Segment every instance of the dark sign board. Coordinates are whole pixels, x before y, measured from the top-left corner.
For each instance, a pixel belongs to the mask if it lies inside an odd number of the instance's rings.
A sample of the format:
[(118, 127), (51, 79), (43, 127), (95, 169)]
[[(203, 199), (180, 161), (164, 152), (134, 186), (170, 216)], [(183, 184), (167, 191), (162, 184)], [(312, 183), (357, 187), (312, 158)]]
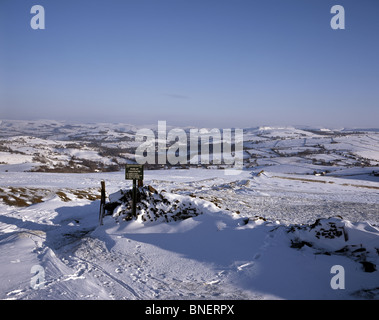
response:
[(125, 179), (128, 180), (143, 180), (143, 165), (133, 164), (126, 164), (125, 167)]

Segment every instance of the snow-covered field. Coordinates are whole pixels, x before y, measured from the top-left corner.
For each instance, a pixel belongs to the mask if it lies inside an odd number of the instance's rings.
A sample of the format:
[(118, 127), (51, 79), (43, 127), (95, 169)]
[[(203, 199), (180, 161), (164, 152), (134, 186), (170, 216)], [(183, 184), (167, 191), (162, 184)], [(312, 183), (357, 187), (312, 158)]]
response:
[[(379, 139), (377, 131), (329, 136), (323, 131), (308, 131), (292, 128), (262, 128), (246, 131), (244, 149), (248, 155), (244, 170), (238, 175), (225, 175), (223, 170), (199, 168), (145, 171), (144, 184), (152, 186), (162, 196), (175, 214), (189, 207), (196, 214), (186, 219), (169, 219), (162, 217), (146, 219), (148, 211), (140, 212), (137, 220), (125, 221), (119, 215), (124, 204), (114, 210), (115, 214), (104, 217), (103, 225), (98, 225), (100, 181), (105, 180), (108, 195), (117, 200), (121, 189), (131, 188), (131, 182), (124, 180), (124, 171), (83, 173), (29, 172), (45, 155), (49, 166), (56, 160), (62, 163), (75, 154), (74, 160), (89, 158), (96, 162), (101, 155), (81, 142), (76, 144), (89, 152), (77, 153), (73, 145), (57, 147), (65, 135), (60, 124), (49, 123), (49, 130), (41, 130), (38, 139), (57, 139), (53, 149), (41, 141), (21, 146), (19, 136), (25, 136), (25, 131), (17, 132), (7, 135), (3, 125), (0, 162), (0, 299), (379, 299), (379, 178), (372, 173), (377, 172)], [(124, 138), (127, 132), (120, 127), (112, 131)], [(109, 126), (103, 125), (101, 131), (111, 130)], [(56, 137), (50, 136), (53, 126)], [(47, 153), (41, 155), (42, 145)], [(91, 129), (91, 140), (96, 129)], [(75, 128), (65, 127), (72, 133)]]
[[(96, 190), (100, 180), (104, 178), (109, 194), (130, 186), (121, 173), (71, 174), (36, 173), (2, 173), (1, 182), (10, 187), (38, 188), (49, 190), (42, 202), (23, 208), (1, 205), (0, 225), (1, 269), (0, 293), (2, 299), (277, 299), (302, 299), (379, 298), (379, 271), (365, 272), (363, 261), (378, 265), (379, 233), (379, 187), (378, 183), (355, 180), (347, 185), (346, 179), (318, 177), (315, 181), (328, 181), (325, 183), (282, 179), (288, 175), (278, 175), (268, 172), (257, 177), (253, 171), (246, 170), (238, 177), (224, 176), (222, 170), (191, 169), (189, 170), (147, 171), (145, 183), (192, 203), (202, 214), (192, 218), (167, 223), (162, 220), (150, 222), (116, 220), (111, 216), (105, 216), (103, 227), (98, 224), (99, 201), (79, 197), (71, 190)], [(310, 227), (317, 219), (340, 215), (345, 219), (321, 220), (325, 231), (334, 224), (349, 235), (347, 240), (341, 235), (331, 239), (325, 236), (316, 237), (316, 231)], [(335, 265), (342, 265), (345, 271), (345, 289), (332, 289), (330, 283), (332, 279), (331, 268)], [(40, 273), (31, 273), (32, 266), (41, 266), (44, 270), (42, 287), (31, 286), (32, 278)], [(356, 187), (362, 183), (376, 188)], [(65, 194), (63, 198), (56, 194), (60, 191)]]

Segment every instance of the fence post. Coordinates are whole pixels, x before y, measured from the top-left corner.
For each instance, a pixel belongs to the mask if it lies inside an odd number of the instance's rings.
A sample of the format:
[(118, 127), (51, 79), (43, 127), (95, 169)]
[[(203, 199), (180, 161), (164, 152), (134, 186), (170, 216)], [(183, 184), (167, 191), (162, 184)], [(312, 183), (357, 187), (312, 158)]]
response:
[(136, 204), (137, 200), (136, 191), (136, 181), (138, 180), (134, 179), (133, 180), (133, 189), (132, 194), (133, 198), (132, 207), (132, 214), (135, 219), (137, 217), (136, 210)]
[(101, 200), (100, 204), (99, 219), (99, 224), (102, 225), (103, 225), (103, 219), (105, 211), (105, 181), (103, 180), (101, 180)]

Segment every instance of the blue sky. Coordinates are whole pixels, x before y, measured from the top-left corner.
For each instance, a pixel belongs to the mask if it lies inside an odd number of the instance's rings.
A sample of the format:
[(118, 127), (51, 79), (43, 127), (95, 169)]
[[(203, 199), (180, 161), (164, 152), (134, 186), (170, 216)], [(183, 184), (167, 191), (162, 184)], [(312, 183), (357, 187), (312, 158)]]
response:
[[(49, 119), (90, 122), (95, 121), (152, 124), (165, 119), (169, 125), (185, 125), (213, 127), (245, 127), (261, 125), (313, 125), (329, 127), (378, 127), (379, 109), (379, 0), (128, 0), (89, 1), (80, 0), (0, 0), (0, 118), (5, 119)], [(330, 27), (331, 7), (337, 4), (344, 5), (346, 30), (334, 30)], [(37, 3), (45, 8), (46, 30), (32, 30), (30, 8)]]

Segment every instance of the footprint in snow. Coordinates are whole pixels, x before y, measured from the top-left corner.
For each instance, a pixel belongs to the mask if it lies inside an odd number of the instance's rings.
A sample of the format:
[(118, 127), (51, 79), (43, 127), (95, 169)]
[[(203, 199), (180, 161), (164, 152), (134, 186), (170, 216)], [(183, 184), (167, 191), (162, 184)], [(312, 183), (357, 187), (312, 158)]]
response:
[(218, 277), (225, 276), (227, 272), (226, 270), (223, 270), (217, 273)]
[(249, 266), (254, 264), (253, 262), (250, 262), (243, 264), (237, 267), (237, 270), (240, 271), (241, 271), (245, 268)]
[(214, 280), (206, 282), (204, 283), (207, 285), (213, 285), (218, 283), (222, 280), (219, 279), (218, 280)]
[(25, 290), (22, 290), (19, 289), (11, 291), (6, 294), (9, 297), (14, 297), (22, 294)]

